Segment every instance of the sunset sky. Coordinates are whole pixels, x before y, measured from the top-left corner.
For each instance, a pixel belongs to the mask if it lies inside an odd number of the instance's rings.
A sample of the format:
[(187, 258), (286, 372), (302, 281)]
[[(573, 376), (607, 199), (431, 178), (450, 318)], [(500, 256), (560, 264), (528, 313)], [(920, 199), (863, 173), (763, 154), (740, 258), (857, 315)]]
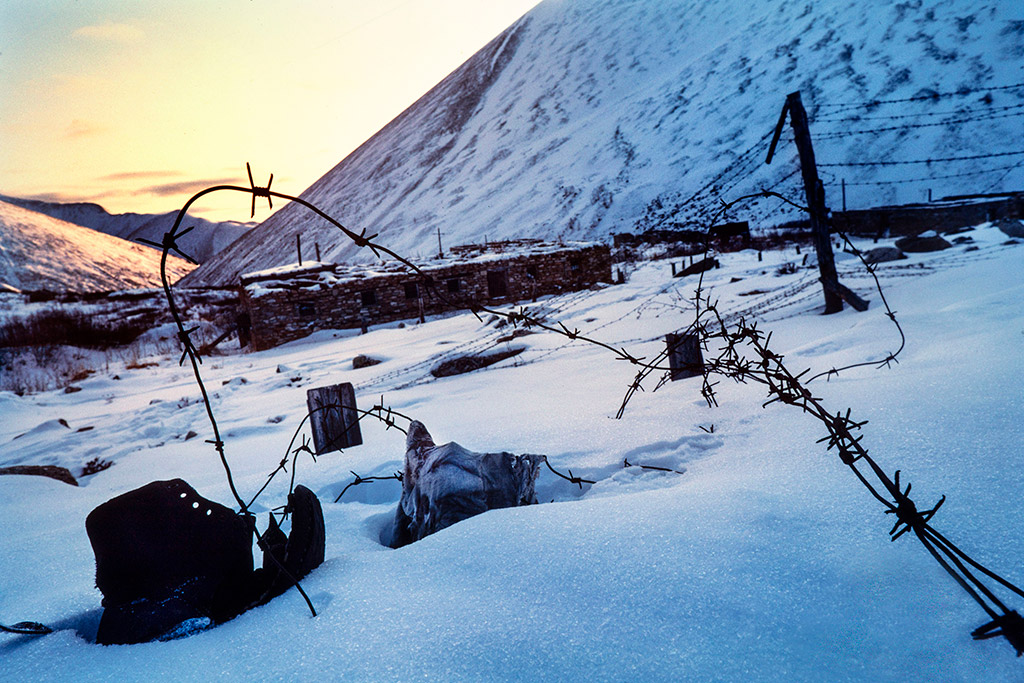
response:
[[(305, 0), (287, 3), (268, 0), (165, 0), (146, 2), (123, 0), (3, 0), (0, 4), (0, 193), (58, 201), (95, 201), (112, 212), (162, 212), (177, 209), (194, 191), (212, 183), (244, 184), (246, 161), (251, 163), (259, 185), (273, 172), (275, 190), (298, 194), (521, 15), (539, 0)], [(211, 219), (249, 220), (248, 198), (215, 194), (195, 212)], [(267, 216), (265, 205), (255, 219)]]

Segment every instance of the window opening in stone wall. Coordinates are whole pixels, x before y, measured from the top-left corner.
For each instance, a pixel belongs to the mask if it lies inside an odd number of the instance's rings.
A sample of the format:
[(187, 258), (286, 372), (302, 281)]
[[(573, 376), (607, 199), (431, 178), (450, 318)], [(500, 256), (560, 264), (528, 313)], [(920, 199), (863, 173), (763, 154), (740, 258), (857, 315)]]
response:
[(581, 264), (579, 260), (575, 259), (570, 259), (569, 265), (570, 273), (574, 275), (578, 275), (581, 270)]
[(363, 307), (373, 306), (377, 304), (377, 300), (375, 290), (365, 290), (361, 292), (361, 303)]
[(299, 302), (297, 305), (297, 309), (298, 317), (302, 320), (313, 320), (316, 316), (316, 310), (314, 302)]
[(538, 273), (536, 265), (528, 265), (526, 269), (527, 275), (529, 278), (534, 280), (538, 279)]
[(417, 283), (412, 283), (405, 283), (404, 287), (405, 299), (418, 299), (418, 287)]
[(508, 291), (507, 284), (506, 270), (491, 270), (487, 272), (488, 291), (491, 298), (499, 298), (507, 296)]
[(447, 281), (447, 291), (450, 293), (457, 293), (461, 291), (461, 283), (459, 278), (449, 278)]

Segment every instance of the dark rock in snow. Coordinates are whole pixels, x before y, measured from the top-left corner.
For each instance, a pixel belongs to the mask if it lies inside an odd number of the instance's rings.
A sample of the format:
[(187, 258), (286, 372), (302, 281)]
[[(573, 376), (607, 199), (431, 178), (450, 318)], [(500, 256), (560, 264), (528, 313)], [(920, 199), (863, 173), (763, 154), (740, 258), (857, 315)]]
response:
[(43, 476), (67, 483), (74, 486), (78, 486), (78, 482), (68, 469), (63, 467), (48, 465), (39, 466), (29, 465), (23, 465), (21, 466), (12, 466), (0, 468), (0, 475), (28, 475)]
[(906, 259), (908, 257), (899, 248), (889, 246), (885, 247), (877, 247), (863, 254), (864, 261), (869, 265), (879, 263)]
[(447, 527), (457, 522), (491, 509), (505, 508), (536, 503), (535, 484), (539, 467), (547, 456), (530, 454), (516, 455), (509, 453), (474, 453), (453, 442), (437, 446), (422, 423), (413, 421), (408, 432), (402, 495), (396, 512), (391, 539), (381, 539), (393, 548), (401, 547)]
[(353, 369), (359, 369), (372, 366), (382, 362), (381, 360), (365, 355), (361, 354), (354, 357), (352, 361), (352, 365)]
[(997, 227), (1008, 236), (1012, 238), (1024, 238), (1024, 222), (1012, 219), (997, 221)]
[(929, 231), (917, 236), (912, 236), (901, 238), (895, 242), (895, 246), (904, 252), (915, 253), (933, 252), (951, 248), (952, 244), (932, 231)]
[(438, 378), (447, 377), (466, 373), (486, 367), (524, 352), (525, 347), (519, 347), (487, 354), (472, 354), (459, 356), (440, 362), (431, 369), (431, 374)]

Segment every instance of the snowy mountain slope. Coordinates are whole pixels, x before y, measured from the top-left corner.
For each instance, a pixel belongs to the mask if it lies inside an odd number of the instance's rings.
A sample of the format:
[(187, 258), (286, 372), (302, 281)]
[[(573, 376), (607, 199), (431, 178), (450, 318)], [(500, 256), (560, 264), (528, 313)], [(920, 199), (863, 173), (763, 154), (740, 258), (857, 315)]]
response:
[[(0, 283), (22, 290), (40, 290), (80, 292), (95, 292), (160, 286), (160, 252), (150, 247), (134, 243), (0, 201)], [(168, 259), (168, 272), (172, 283), (194, 268), (192, 264), (172, 255)]]
[[(990, 86), (1024, 83), (1024, 11), (1018, 3), (978, 0), (939, 0), (933, 3), (750, 1), (548, 0), (514, 24), (302, 194), (354, 230), (380, 234), (379, 241), (409, 255), (432, 251), (438, 228), (447, 245), (509, 237), (606, 238), (610, 233), (703, 220), (717, 195), (701, 189), (725, 171), (715, 187), (728, 199), (767, 186), (800, 199), (795, 150), (788, 128), (772, 166), (762, 164), (785, 94), (799, 89), (811, 115), (819, 163), (910, 160), (1024, 151), (1024, 87), (986, 90)], [(832, 206), (838, 206), (839, 180), (847, 179), (850, 208), (922, 199), (930, 188), (936, 196), (1023, 186), (1022, 155), (922, 165), (821, 168)], [(188, 277), (190, 283), (233, 282), (239, 273), (290, 262), (297, 232), (305, 243), (319, 242), (325, 260), (370, 259), (301, 207), (284, 206), (250, 235)], [(762, 201), (733, 213), (762, 225), (795, 216), (784, 204)], [(917, 97), (940, 92), (939, 98), (865, 107), (836, 105)]]
[[(392, 480), (357, 485), (333, 502), (354, 476), (388, 476), (402, 466), (403, 434), (366, 420), (362, 446), (297, 462), (296, 480), (318, 493), (326, 517), (327, 561), (302, 582), (320, 614), (313, 619), (295, 591), (200, 635), (165, 643), (102, 648), (93, 644), (101, 599), (83, 519), (109, 498), (153, 480), (184, 477), (205, 497), (230, 505), (231, 497), (190, 371), (177, 365), (178, 353), (152, 358), (158, 366), (104, 371), (79, 383), (82, 391), (24, 396), (0, 393), (0, 465), (52, 463), (78, 469), (94, 456), (115, 462), (77, 487), (38, 477), (0, 477), (0, 621), (40, 620), (60, 630), (41, 639), (0, 635), (0, 660), (10, 680), (55, 681), (147, 680), (558, 681), (1021, 681), (1021, 663), (1006, 640), (974, 641), (968, 633), (988, 619), (910, 536), (889, 542), (892, 519), (820, 440), (824, 428), (795, 407), (763, 406), (763, 387), (721, 381), (718, 408), (708, 408), (695, 378), (636, 395), (621, 421), (612, 418), (635, 371), (600, 349), (544, 332), (518, 339), (528, 350), (493, 368), (437, 381), (428, 368), (455, 349), (493, 347), (498, 331), (465, 312), (421, 324), (375, 326), (368, 334), (322, 332), (272, 350), (208, 359), (203, 368), (238, 489), (248, 499), (278, 464), (306, 412), (306, 389), (350, 380), (362, 409), (379, 401), (425, 423), (436, 438), (479, 450), (546, 453), (555, 467), (598, 482), (579, 489), (544, 470), (538, 480), (539, 506), (487, 512), (398, 551), (381, 546), (378, 534), (393, 515), (401, 488)], [(981, 226), (955, 248), (877, 267), (909, 342), (897, 365), (885, 370), (862, 368), (811, 385), (827, 407), (865, 421), (864, 443), (888, 473), (900, 468), (921, 505), (948, 496), (933, 524), (977, 559), (1019, 585), (1023, 582), (1024, 524), (1021, 410), (1022, 250), (992, 226)], [(726, 315), (750, 310), (792, 369), (817, 371), (887, 354), (899, 341), (863, 271), (840, 261), (843, 280), (873, 301), (869, 312), (825, 316), (813, 269), (775, 274), (779, 266), (801, 258), (792, 251), (726, 253), (704, 283)], [(643, 264), (624, 285), (542, 299), (536, 307), (570, 328), (648, 357), (664, 347), (659, 335), (689, 323), (693, 279), (673, 278), (664, 262)], [(286, 502), (289, 472), (276, 478), (255, 505), (263, 529), (269, 510)], [(371, 352), (383, 363), (355, 371), (350, 359)], [(623, 460), (684, 473), (623, 468)], [(1000, 592), (1012, 610), (1024, 607), (1024, 599)]]
[[(111, 214), (96, 203), (59, 203), (25, 199), (0, 195), (0, 201), (22, 207), (64, 221), (128, 240), (137, 241), (140, 237), (160, 244), (164, 233), (170, 230), (177, 216), (177, 211), (160, 214), (141, 214), (133, 213)], [(183, 250), (200, 263), (209, 259), (248, 231), (253, 226), (233, 221), (216, 222), (190, 217), (186, 226), (195, 226), (194, 230), (180, 238), (179, 243)]]

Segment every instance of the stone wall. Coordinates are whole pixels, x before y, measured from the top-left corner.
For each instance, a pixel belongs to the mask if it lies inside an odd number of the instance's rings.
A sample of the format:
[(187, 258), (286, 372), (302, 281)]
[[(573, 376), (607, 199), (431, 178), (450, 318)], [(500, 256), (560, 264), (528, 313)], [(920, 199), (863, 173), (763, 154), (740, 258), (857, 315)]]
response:
[(895, 236), (916, 235), (928, 230), (943, 232), (996, 220), (1024, 217), (1024, 194), (999, 200), (957, 204), (928, 204), (886, 207), (862, 210), (834, 211), (832, 215), (832, 223), (835, 229), (851, 234), (871, 236)]
[(321, 329), (347, 329), (434, 314), (459, 308), (469, 308), (472, 303), (497, 306), (561, 292), (584, 289), (598, 282), (612, 283), (611, 257), (608, 246), (594, 245), (581, 248), (570, 248), (541, 253), (511, 254), (493, 254), (486, 258), (455, 260), (448, 266), (441, 260), (422, 267), (430, 282), (411, 272), (355, 274), (330, 284), (303, 275), (262, 279), (255, 288), (244, 277), (241, 292), (242, 306), (250, 318), (252, 348), (259, 351), (299, 338)]

